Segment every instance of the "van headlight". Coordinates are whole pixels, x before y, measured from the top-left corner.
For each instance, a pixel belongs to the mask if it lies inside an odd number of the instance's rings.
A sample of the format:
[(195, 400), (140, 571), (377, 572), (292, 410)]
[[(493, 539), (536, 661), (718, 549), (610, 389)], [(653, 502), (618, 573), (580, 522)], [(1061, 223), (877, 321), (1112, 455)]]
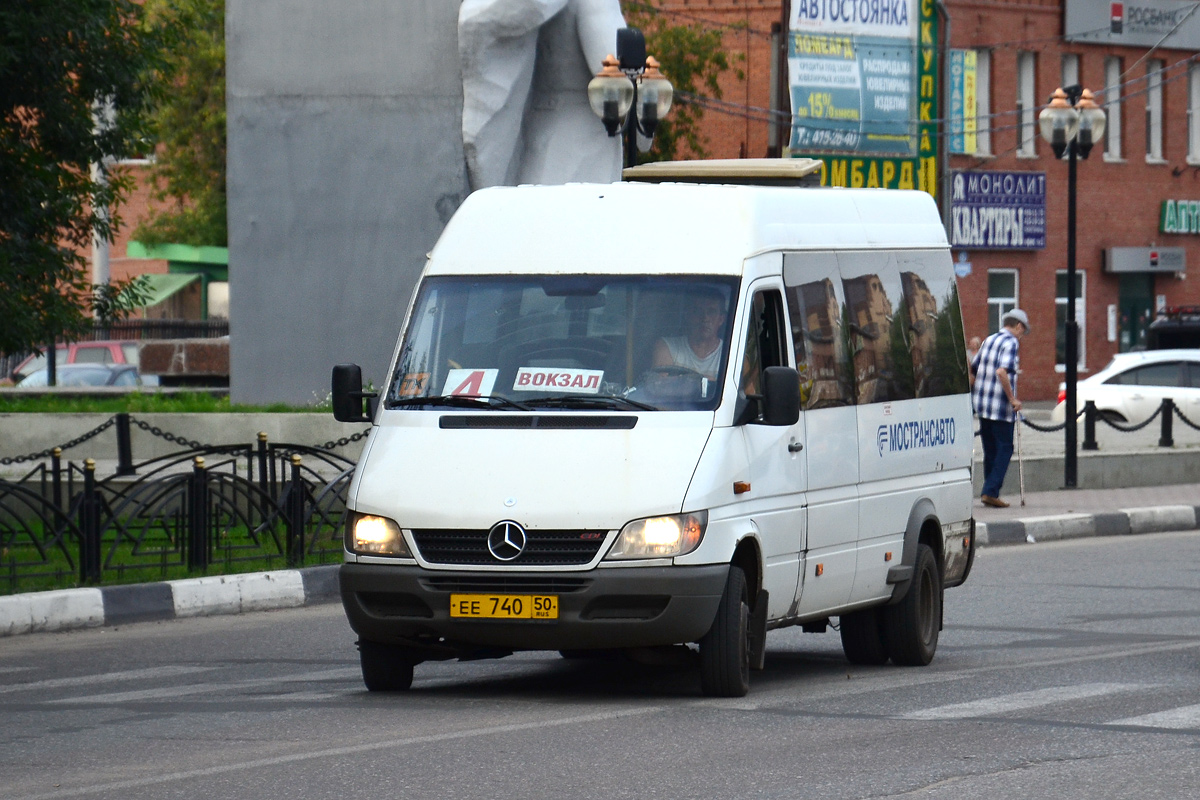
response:
[(701, 542), (707, 523), (707, 511), (640, 519), (629, 522), (623, 528), (606, 558), (610, 560), (672, 557), (684, 555), (696, 549)]
[(396, 522), (386, 517), (351, 512), (347, 513), (347, 522), (345, 532), (345, 545), (348, 550), (357, 554), (405, 557), (412, 557)]

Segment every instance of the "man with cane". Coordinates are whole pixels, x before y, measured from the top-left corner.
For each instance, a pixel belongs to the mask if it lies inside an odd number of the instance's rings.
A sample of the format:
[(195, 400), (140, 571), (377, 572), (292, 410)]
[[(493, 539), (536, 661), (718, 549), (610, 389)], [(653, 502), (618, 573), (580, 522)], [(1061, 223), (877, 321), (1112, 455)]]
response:
[(1018, 423), (1017, 415), (1023, 405), (1016, 395), (1020, 340), (1029, 330), (1028, 316), (1021, 309), (1012, 309), (1003, 316), (1001, 330), (985, 339), (970, 365), (973, 407), (980, 421), (980, 434), (984, 455), (984, 481), (980, 500), (985, 505), (1000, 508), (1008, 507), (1009, 503), (998, 498), (1013, 451), (1014, 426)]

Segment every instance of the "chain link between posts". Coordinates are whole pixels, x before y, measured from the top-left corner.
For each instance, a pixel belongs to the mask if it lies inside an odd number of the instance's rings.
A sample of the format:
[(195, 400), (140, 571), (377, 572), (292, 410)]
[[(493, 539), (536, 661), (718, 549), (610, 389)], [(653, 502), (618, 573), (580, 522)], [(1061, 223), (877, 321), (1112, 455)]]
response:
[(315, 446), (319, 449), (331, 451), (365, 439), (370, 431), (370, 427), (364, 430), (351, 436), (329, 441), (321, 445)]
[(172, 443), (182, 445), (190, 449), (212, 449), (215, 445), (207, 445), (195, 440), (190, 440), (163, 430), (131, 415), (129, 417), (130, 423), (147, 432), (154, 436), (161, 438)]
[(10, 465), (33, 461), (39, 461), (51, 457), (56, 449), (63, 451), (73, 448), (97, 436), (115, 424), (116, 417), (114, 416), (92, 430), (63, 444), (23, 456), (0, 458), (0, 465)]
[(1200, 425), (1198, 425), (1189, 419), (1181, 410), (1178, 405), (1174, 405), (1173, 408), (1176, 415), (1182, 422), (1193, 429), (1200, 431)]
[(1146, 427), (1161, 415), (1162, 411), (1162, 405), (1160, 405), (1151, 416), (1142, 422), (1134, 425), (1123, 425), (1112, 420), (1103, 415), (1097, 413), (1097, 417), (1106, 424), (1115, 429), (1122, 432), (1136, 432)]

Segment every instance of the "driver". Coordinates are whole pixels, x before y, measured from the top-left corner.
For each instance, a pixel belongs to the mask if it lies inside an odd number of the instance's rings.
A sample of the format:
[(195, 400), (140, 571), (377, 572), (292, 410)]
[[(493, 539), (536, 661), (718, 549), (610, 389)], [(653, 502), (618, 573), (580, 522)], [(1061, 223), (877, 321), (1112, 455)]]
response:
[(691, 370), (715, 382), (721, 361), (724, 327), (727, 315), (724, 301), (719, 292), (711, 291), (696, 297), (686, 319), (686, 334), (681, 336), (663, 337), (656, 342), (651, 368), (675, 366)]

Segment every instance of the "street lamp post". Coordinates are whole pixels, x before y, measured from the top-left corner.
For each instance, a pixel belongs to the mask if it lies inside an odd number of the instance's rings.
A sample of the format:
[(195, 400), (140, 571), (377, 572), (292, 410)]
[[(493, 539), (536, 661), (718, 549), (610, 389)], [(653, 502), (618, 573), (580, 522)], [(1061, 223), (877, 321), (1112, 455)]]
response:
[(1078, 329), (1076, 321), (1076, 226), (1077, 158), (1087, 159), (1094, 144), (1102, 138), (1106, 122), (1104, 111), (1098, 107), (1091, 92), (1077, 84), (1055, 91), (1048, 106), (1040, 112), (1039, 121), (1041, 135), (1051, 146), (1057, 158), (1068, 157), (1067, 313), (1065, 323), (1065, 435), (1064, 486), (1071, 489), (1077, 487), (1077, 393)]
[(618, 30), (616, 56), (610, 54), (603, 60), (603, 68), (590, 82), (587, 90), (591, 108), (603, 122), (610, 138), (623, 134), (624, 166), (629, 167), (635, 166), (637, 133), (652, 138), (659, 122), (669, 111), (673, 98), (673, 86), (660, 71), (658, 60), (646, 55), (644, 37), (637, 28), (623, 28)]

